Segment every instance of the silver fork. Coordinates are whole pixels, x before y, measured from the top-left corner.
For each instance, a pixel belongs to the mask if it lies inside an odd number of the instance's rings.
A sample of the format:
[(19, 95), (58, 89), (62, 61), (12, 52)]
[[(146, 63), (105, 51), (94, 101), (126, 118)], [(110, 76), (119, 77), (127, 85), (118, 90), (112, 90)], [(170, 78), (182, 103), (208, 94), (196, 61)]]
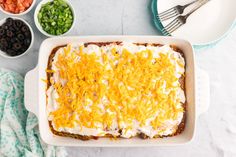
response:
[(200, 0), (195, 0), (185, 5), (178, 5), (169, 9), (165, 11), (160, 13), (160, 14), (157, 15), (161, 21), (164, 21), (176, 16), (177, 16), (183, 13), (185, 9), (186, 8), (196, 2)]
[(190, 11), (190, 12), (183, 16), (179, 16), (176, 18), (166, 26), (162, 29), (163, 34), (165, 35), (169, 35), (177, 29), (186, 23), (187, 19), (191, 14), (197, 10), (202, 6), (211, 0), (200, 0), (198, 4), (191, 10)]

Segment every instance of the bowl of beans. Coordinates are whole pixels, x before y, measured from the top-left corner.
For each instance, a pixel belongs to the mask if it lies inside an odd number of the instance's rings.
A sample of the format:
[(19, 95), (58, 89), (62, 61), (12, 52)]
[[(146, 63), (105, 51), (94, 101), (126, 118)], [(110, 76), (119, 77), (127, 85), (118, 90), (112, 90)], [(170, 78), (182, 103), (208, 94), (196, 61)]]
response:
[(0, 21), (0, 55), (6, 58), (16, 58), (20, 57), (29, 52), (29, 51), (33, 44), (34, 38), (33, 30), (27, 22), (21, 18), (15, 17), (8, 17), (10, 18), (5, 18), (1, 20)]
[(37, 0), (0, 0), (0, 10), (6, 14), (13, 16), (23, 15), (29, 12), (33, 7), (36, 1)]
[(37, 6), (35, 10), (34, 17), (35, 24), (39, 31), (45, 35), (49, 37), (65, 35), (66, 34), (73, 28), (75, 21), (75, 13), (73, 8), (69, 1), (65, 0), (42, 0)]

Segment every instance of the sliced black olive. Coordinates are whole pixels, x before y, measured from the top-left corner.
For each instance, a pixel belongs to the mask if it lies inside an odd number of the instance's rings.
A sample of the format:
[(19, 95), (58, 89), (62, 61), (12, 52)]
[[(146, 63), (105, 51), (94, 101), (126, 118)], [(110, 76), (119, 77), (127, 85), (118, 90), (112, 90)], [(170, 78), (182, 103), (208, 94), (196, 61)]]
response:
[(17, 55), (21, 55), (24, 51), (19, 52), (21, 51), (19, 51), (15, 54)]
[(17, 52), (11, 49), (8, 49), (7, 52), (8, 55), (12, 56), (16, 56), (17, 54)]
[(30, 45), (31, 41), (30, 39), (25, 39), (24, 42), (25, 45), (28, 46)]
[(15, 30), (13, 26), (9, 28), (9, 31), (14, 32), (15, 32)]
[(19, 40), (24, 40), (25, 38), (23, 34), (18, 34), (17, 37)]
[(11, 38), (10, 42), (13, 43), (17, 42), (16, 41), (16, 38)]
[(6, 26), (6, 22), (3, 26), (4, 29), (7, 30), (8, 30), (9, 26), (7, 24)]
[(6, 52), (7, 48), (6, 47), (2, 47), (0, 48), (2, 52), (3, 51)]
[(22, 32), (26, 32), (29, 31), (29, 30), (27, 26), (22, 26), (21, 30)]
[(6, 38), (5, 40), (4, 38), (0, 40), (0, 43), (2, 47), (8, 47), (8, 42), (7, 44)]
[(21, 48), (22, 52), (25, 52), (28, 48), (30, 46), (24, 46)]
[(13, 22), (13, 19), (12, 18), (8, 18), (6, 19), (6, 23), (8, 26), (12, 26)]
[(6, 53), (11, 54), (15, 51), (11, 49), (7, 49), (6, 52)]
[[(21, 42), (16, 36), (15, 39), (15, 43), (20, 43)], [(13, 42), (13, 44), (14, 44), (14, 43)]]
[(15, 24), (18, 28), (21, 27), (24, 23), (20, 20), (15, 20)]
[(28, 38), (26, 37), (31, 37), (31, 33), (29, 31), (25, 31), (27, 32), (24, 32), (25, 37)]
[(2, 37), (5, 33), (5, 31), (2, 27), (0, 30), (0, 37)]
[(7, 43), (7, 47), (9, 48), (10, 46), (10, 42), (8, 42), (12, 39), (9, 37), (5, 37), (5, 39)]
[(6, 34), (8, 37), (12, 37), (14, 35), (12, 31), (7, 30)]
[(22, 47), (20, 43), (14, 43), (13, 45), (13, 49), (16, 50), (18, 50)]
[(0, 38), (0, 43), (5, 42), (7, 41), (5, 40), (7, 39), (3, 38), (1, 40)]
[(16, 24), (16, 21), (13, 22), (13, 27), (16, 32), (17, 30), (18, 32), (19, 28)]
[(17, 42), (16, 41), (16, 39), (15, 38), (11, 38), (10, 42), (13, 43)]
[(15, 32), (16, 36), (18, 36), (16, 35), (23, 33), (19, 30), (18, 30)]

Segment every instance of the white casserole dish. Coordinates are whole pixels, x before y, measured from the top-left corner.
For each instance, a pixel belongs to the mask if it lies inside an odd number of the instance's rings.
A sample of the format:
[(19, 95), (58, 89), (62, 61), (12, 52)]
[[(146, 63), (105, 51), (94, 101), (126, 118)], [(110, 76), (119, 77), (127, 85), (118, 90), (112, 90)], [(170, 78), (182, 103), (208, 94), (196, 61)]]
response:
[[(190, 142), (194, 136), (197, 117), (199, 115), (207, 110), (209, 103), (209, 79), (207, 73), (195, 67), (195, 62), (193, 49), (190, 43), (184, 40), (169, 37), (155, 36), (85, 36), (83, 37), (58, 37), (46, 39), (41, 45), (39, 55), (38, 64), (36, 68), (26, 74), (25, 79), (25, 103), (26, 109), (34, 113), (38, 117), (39, 123), (39, 129), (41, 137), (45, 143), (60, 146), (80, 146), (103, 147), (115, 147), (160, 146), (167, 146), (184, 144)], [(46, 109), (46, 83), (41, 80), (46, 78), (46, 71), (49, 56), (53, 48), (70, 43), (89, 42), (110, 42), (112, 41), (122, 41), (140, 43), (149, 43), (170, 44), (175, 45), (181, 49), (185, 55), (186, 65), (186, 77), (185, 82), (186, 86), (187, 114), (187, 119), (185, 125), (185, 130), (179, 135), (172, 137), (153, 139), (142, 139), (138, 138), (124, 139), (120, 138), (116, 140), (112, 140), (108, 138), (100, 138), (97, 140), (82, 141), (77, 139), (66, 137), (57, 136), (52, 133), (48, 124)]]

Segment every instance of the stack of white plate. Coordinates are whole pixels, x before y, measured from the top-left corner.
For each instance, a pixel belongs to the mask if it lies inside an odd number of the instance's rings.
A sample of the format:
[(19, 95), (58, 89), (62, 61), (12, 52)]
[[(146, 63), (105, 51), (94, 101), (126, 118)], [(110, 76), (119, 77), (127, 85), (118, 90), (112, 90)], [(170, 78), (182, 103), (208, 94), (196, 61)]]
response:
[[(208, 45), (214, 43), (219, 40), (226, 35), (236, 22), (236, 0), (212, 0), (206, 4), (199, 9), (195, 12), (187, 19), (187, 23), (181, 27), (171, 34), (173, 36), (183, 38), (189, 41), (195, 45)], [(158, 30), (162, 32), (163, 27), (167, 25), (172, 19), (165, 21), (160, 21), (157, 14), (177, 5), (184, 5), (194, 0), (153, 0), (152, 5), (152, 10), (154, 17), (154, 21), (156, 26)]]

